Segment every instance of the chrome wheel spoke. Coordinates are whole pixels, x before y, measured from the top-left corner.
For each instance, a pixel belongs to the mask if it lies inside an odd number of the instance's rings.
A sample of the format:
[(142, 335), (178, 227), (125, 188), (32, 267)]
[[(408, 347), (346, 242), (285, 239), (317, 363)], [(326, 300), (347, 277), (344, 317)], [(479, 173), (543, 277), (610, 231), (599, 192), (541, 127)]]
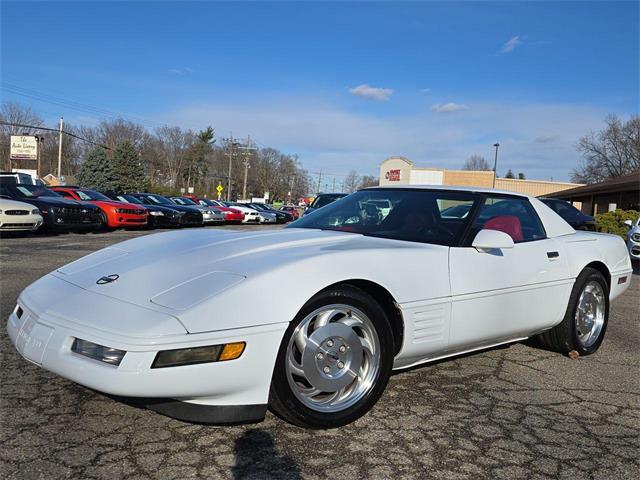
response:
[(603, 327), (605, 319), (606, 302), (604, 290), (600, 284), (595, 281), (590, 281), (583, 289), (579, 298), (575, 313), (575, 328), (579, 342), (587, 349), (597, 342), (600, 337)]

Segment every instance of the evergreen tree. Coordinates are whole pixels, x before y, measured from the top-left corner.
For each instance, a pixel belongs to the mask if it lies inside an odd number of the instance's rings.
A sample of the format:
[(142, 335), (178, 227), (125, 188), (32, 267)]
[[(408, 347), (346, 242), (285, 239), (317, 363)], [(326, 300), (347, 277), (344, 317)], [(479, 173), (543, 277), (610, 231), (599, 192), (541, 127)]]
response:
[(112, 163), (107, 157), (104, 148), (97, 147), (89, 152), (77, 175), (77, 180), (80, 186), (103, 191), (113, 190), (116, 185), (116, 181)]
[(518, 172), (518, 179), (523, 180), (527, 179), (526, 178), (524, 173), (520, 172), (519, 174)]
[(117, 192), (130, 192), (141, 191), (145, 189), (147, 183), (142, 165), (138, 153), (130, 142), (126, 141), (119, 144), (113, 152), (111, 161), (113, 168), (115, 180), (115, 186), (114, 190)]
[(516, 177), (511, 169), (509, 169), (505, 176), (505, 178), (509, 179), (513, 179)]

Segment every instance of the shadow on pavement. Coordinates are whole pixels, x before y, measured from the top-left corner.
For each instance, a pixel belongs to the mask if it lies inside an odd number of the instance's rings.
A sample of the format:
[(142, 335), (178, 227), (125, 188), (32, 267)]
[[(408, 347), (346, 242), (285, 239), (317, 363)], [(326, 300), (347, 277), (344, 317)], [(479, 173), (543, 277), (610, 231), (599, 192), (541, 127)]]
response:
[(235, 441), (234, 449), (236, 460), (235, 465), (232, 470), (234, 480), (245, 479), (289, 479), (293, 480), (302, 478), (300, 468), (296, 461), (287, 455), (280, 455), (277, 450), (271, 434), (261, 429), (252, 429), (247, 431)]

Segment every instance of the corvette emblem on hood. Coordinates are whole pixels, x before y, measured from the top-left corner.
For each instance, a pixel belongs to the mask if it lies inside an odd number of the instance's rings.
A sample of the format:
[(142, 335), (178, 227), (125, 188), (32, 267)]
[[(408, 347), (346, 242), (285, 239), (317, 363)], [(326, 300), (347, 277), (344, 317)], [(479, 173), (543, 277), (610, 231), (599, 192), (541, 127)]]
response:
[(115, 274), (111, 274), (111, 275), (100, 277), (96, 282), (96, 284), (101, 285), (102, 285), (115, 282), (119, 279), (119, 275)]

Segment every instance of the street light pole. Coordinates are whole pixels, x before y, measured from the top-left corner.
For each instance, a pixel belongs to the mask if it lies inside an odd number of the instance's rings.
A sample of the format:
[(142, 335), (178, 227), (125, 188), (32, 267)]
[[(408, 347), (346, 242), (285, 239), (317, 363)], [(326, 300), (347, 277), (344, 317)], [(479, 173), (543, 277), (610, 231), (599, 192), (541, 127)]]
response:
[(495, 188), (496, 182), (497, 170), (498, 150), (500, 145), (497, 141), (493, 146), (495, 147), (494, 170), (493, 168), (494, 175), (493, 180), (493, 188)]

